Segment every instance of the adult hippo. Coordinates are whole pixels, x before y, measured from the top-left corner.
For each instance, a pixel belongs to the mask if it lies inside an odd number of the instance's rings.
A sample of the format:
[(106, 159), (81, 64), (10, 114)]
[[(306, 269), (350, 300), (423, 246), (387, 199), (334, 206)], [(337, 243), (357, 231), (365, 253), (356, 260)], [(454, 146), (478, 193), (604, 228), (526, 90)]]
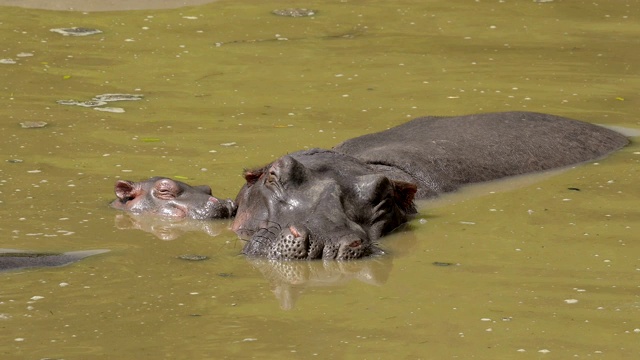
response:
[(355, 138), (344, 142), (329, 150), (312, 149), (287, 155), (262, 168), (245, 172), (246, 183), (236, 198), (237, 212), (232, 227), (246, 242), (242, 253), (252, 256), (263, 256), (274, 259), (352, 259), (378, 253), (375, 241), (407, 221), (414, 211), (413, 198), (427, 198), (455, 190), (464, 185), (571, 165), (601, 157), (626, 145), (629, 140), (617, 132), (587, 123), (552, 115), (528, 112), (504, 112), (452, 117), (422, 117), (385, 131)]
[[(182, 201), (182, 211), (176, 212), (173, 200), (177, 195), (167, 196), (169, 202), (159, 202), (150, 198), (162, 193), (155, 184), (157, 178), (142, 183), (120, 182), (116, 185), (117, 200), (112, 203), (114, 207), (140, 213), (151, 212), (163, 214), (198, 214), (195, 218), (235, 217), (232, 228), (246, 243), (242, 251), (245, 255), (275, 259), (352, 259), (380, 253), (374, 242), (407, 221), (415, 211), (413, 199), (434, 197), (441, 193), (453, 191), (464, 185), (571, 165), (601, 157), (628, 144), (627, 138), (617, 132), (587, 123), (552, 115), (528, 112), (506, 112), (450, 117), (423, 117), (385, 131), (355, 138), (341, 143), (331, 150), (311, 149), (286, 155), (261, 168), (244, 172), (246, 182), (233, 202), (212, 198), (210, 189), (192, 188), (185, 184), (177, 182), (182, 192), (190, 195), (190, 201)], [(223, 210), (210, 212), (211, 203)]]

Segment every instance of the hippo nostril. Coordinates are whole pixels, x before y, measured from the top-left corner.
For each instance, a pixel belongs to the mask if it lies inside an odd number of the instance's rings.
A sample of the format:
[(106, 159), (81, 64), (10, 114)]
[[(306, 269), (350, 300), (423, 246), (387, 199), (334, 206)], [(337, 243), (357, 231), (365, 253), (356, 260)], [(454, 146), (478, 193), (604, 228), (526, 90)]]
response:
[(354, 235), (348, 235), (340, 239), (338, 250), (335, 258), (338, 260), (345, 260), (358, 259), (368, 255), (369, 248), (366, 246), (366, 242), (358, 236)]
[(289, 225), (289, 229), (292, 235), (296, 237), (302, 237), (301, 233), (295, 226), (291, 225), (290, 227)]
[(358, 240), (351, 242), (348, 246), (352, 248), (356, 248), (361, 246), (362, 242), (362, 240), (358, 239)]
[(308, 252), (310, 247), (310, 243), (308, 233), (305, 228), (299, 228), (292, 226), (283, 229), (276, 239), (270, 252), (269, 257), (274, 259), (297, 260), (308, 258)]

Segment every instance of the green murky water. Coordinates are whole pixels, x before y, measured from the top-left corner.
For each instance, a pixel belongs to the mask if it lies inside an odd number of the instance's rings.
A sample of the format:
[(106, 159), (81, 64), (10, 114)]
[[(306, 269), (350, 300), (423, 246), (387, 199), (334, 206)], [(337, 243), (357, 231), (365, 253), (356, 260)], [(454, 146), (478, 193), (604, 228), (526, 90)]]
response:
[[(3, 359), (86, 358), (156, 359), (257, 358), (430, 359), (633, 358), (640, 353), (640, 186), (640, 147), (635, 143), (606, 159), (503, 192), (477, 188), (450, 200), (425, 205), (408, 230), (382, 241), (392, 255), (379, 259), (348, 263), (252, 263), (238, 254), (242, 245), (222, 222), (180, 228), (178, 223), (137, 223), (107, 207), (115, 180), (164, 175), (212, 185), (218, 195), (232, 197), (242, 184), (241, 169), (266, 163), (280, 155), (306, 147), (329, 147), (345, 139), (392, 126), (421, 115), (451, 115), (486, 111), (527, 110), (548, 112), (603, 124), (639, 129), (640, 9), (636, 1), (441, 1), (221, 2), (192, 8), (102, 13), (53, 12), (5, 7), (0, 9), (0, 58), (14, 60), (16, 64), (0, 64), (0, 248), (58, 251), (106, 248), (112, 251), (66, 267), (0, 274), (0, 355)], [(62, 99), (87, 100), (100, 93), (144, 93), (144, 100), (110, 104), (126, 111), (118, 114), (55, 104)], [(292, 6), (316, 8), (319, 14), (311, 18), (275, 17), (270, 10)], [(99, 28), (105, 33), (84, 37), (64, 37), (48, 29), (73, 26)], [(209, 260), (195, 262), (176, 258), (184, 253), (210, 256)], [(24, 121), (46, 121), (48, 126), (36, 129), (20, 128)], [(434, 267), (434, 261), (455, 265)]]

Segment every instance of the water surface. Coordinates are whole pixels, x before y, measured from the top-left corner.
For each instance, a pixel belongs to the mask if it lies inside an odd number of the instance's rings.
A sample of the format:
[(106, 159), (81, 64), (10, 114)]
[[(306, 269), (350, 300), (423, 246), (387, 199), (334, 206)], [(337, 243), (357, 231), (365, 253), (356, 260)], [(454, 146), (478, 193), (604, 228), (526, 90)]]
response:
[[(0, 134), (0, 248), (61, 252), (104, 248), (112, 250), (69, 266), (0, 274), (0, 353), (3, 359), (166, 358), (336, 358), (340, 359), (453, 358), (465, 359), (602, 357), (610, 359), (633, 358), (640, 352), (640, 294), (639, 177), (640, 149), (636, 142), (607, 158), (504, 190), (481, 188), (422, 207), (420, 215), (403, 231), (380, 242), (390, 255), (376, 259), (346, 263), (254, 263), (239, 255), (242, 244), (223, 221), (183, 228), (171, 223), (139, 223), (107, 207), (116, 179), (138, 180), (157, 175), (176, 177), (193, 184), (210, 184), (218, 196), (233, 197), (242, 184), (241, 169), (265, 164), (283, 154), (304, 148), (329, 147), (354, 136), (391, 127), (418, 116), (516, 110), (548, 112), (595, 123), (638, 129), (640, 12), (635, 1), (476, 1), (351, 1), (266, 3), (258, 0), (220, 2), (191, 8), (92, 13), (62, 12), (6, 7), (0, 8), (0, 57), (16, 63), (0, 65)], [(125, 110), (124, 114), (55, 104), (60, 99), (86, 100), (103, 93), (144, 94), (144, 101), (111, 103)], [(312, 18), (276, 17), (270, 11), (288, 6), (318, 9)], [(74, 26), (100, 29), (104, 33), (85, 37), (64, 37), (49, 29)], [(211, 259), (194, 263), (176, 258), (184, 254), (208, 255)], [(45, 128), (21, 128), (25, 121), (47, 121)]]

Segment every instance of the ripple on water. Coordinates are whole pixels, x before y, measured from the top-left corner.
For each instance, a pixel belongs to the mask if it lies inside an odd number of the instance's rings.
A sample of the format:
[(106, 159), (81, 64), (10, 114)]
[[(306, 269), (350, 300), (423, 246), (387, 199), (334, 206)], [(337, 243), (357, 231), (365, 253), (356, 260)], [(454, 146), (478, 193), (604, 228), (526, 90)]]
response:
[(49, 30), (52, 32), (58, 33), (64, 36), (86, 36), (98, 34), (102, 33), (102, 31), (98, 29), (93, 28), (77, 27), (72, 27), (70, 28), (54, 28)]
[(315, 15), (318, 12), (315, 10), (304, 8), (287, 8), (285, 9), (276, 9), (272, 11), (272, 14), (279, 16), (292, 17), (306, 17)]

